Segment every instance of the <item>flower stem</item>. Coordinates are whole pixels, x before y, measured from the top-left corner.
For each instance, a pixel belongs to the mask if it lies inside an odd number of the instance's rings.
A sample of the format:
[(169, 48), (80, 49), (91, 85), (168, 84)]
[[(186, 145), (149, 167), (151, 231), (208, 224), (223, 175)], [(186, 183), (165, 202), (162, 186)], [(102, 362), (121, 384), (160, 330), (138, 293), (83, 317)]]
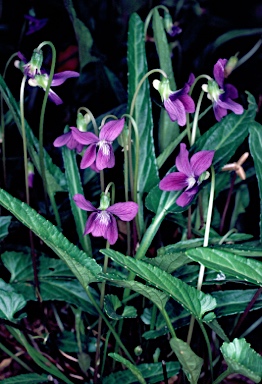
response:
[(232, 373), (233, 373), (231, 369), (228, 368), (228, 369), (221, 374), (213, 383), (214, 384), (218, 384), (222, 382), (222, 380), (223, 380)]
[(56, 220), (58, 227), (61, 228), (61, 222), (53, 193), (49, 189), (46, 179), (45, 165), (44, 158), (43, 134), (44, 124), (44, 119), (47, 101), (50, 88), (54, 73), (56, 60), (56, 51), (54, 45), (49, 41), (43, 41), (37, 48), (37, 50), (41, 50), (42, 47), (46, 45), (50, 46), (52, 51), (52, 60), (51, 65), (50, 72), (47, 85), (45, 92), (41, 110), (39, 126), (39, 154), (40, 170), (43, 183), (46, 208), (46, 212), (49, 213), (47, 194), (49, 195), (50, 200)]
[(158, 5), (151, 9), (146, 18), (144, 26), (144, 34), (145, 40), (147, 35), (147, 30), (151, 19), (154, 12), (154, 10), (161, 9), (163, 9), (166, 13), (170, 13), (167, 7), (163, 5)]
[(80, 107), (79, 109), (78, 107), (77, 114), (80, 113), (81, 110), (84, 110), (89, 116), (91, 120), (94, 130), (95, 133), (98, 137), (99, 133), (99, 132), (97, 124), (93, 114), (92, 114), (91, 110), (87, 109), (89, 108), (84, 107)]
[(193, 124), (192, 129), (191, 139), (190, 144), (191, 146), (195, 143), (196, 135), (197, 126), (200, 108), (204, 94), (204, 93), (203, 89), (200, 94), (196, 108), (196, 110), (194, 116)]
[[(211, 166), (211, 183), (209, 200), (207, 216), (205, 230), (204, 236), (203, 247), (207, 247), (209, 238), (211, 223), (212, 214), (214, 197), (215, 189), (215, 173), (214, 168), (215, 167)], [(205, 270), (205, 266), (202, 264), (200, 264), (199, 277), (198, 275), (197, 290), (201, 290), (204, 277)], [(193, 332), (195, 317), (191, 316), (190, 322), (187, 339), (187, 343), (190, 344)]]

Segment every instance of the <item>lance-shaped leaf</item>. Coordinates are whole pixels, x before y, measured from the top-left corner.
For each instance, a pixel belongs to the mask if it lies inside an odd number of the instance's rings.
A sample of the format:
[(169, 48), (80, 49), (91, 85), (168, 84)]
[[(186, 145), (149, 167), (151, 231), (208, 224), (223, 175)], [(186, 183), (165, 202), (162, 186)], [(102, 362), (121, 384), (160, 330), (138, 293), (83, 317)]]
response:
[(138, 368), (128, 360), (124, 358), (120, 355), (116, 353), (110, 353), (107, 355), (111, 357), (115, 360), (125, 365), (132, 373), (139, 382), (139, 383), (144, 384), (146, 384), (146, 382), (144, 378)]
[(116, 262), (138, 275), (152, 285), (170, 295), (181, 304), (192, 314), (198, 319), (201, 319), (206, 312), (214, 309), (216, 305), (216, 301), (209, 295), (197, 290), (193, 287), (187, 285), (187, 284), (163, 271), (161, 269), (131, 257), (122, 255), (121, 253), (108, 249), (103, 249), (101, 252), (111, 258)]
[[(149, 364), (142, 364), (135, 366), (140, 372), (143, 378), (148, 380), (148, 383), (152, 384), (154, 383), (158, 383), (164, 380), (162, 363), (153, 363)], [(137, 382), (136, 377), (128, 370), (120, 370), (122, 371), (115, 372), (104, 378), (103, 379), (103, 384), (120, 384), (118, 383), (131, 384)], [(178, 362), (167, 362), (166, 365), (167, 377), (170, 378), (175, 375), (179, 373), (180, 366)]]
[[(139, 168), (138, 173), (137, 188), (139, 192), (138, 198), (138, 202), (142, 202), (144, 192), (149, 192), (151, 188), (159, 182), (153, 138), (153, 123), (149, 84), (148, 79), (143, 82), (136, 96), (134, 105), (132, 101), (138, 86), (143, 77), (148, 71), (146, 58), (144, 32), (144, 25), (139, 16), (134, 12), (130, 18), (129, 22), (128, 45), (128, 52), (127, 56), (128, 64), (128, 109), (138, 125), (139, 143), (139, 154), (132, 153), (134, 157), (139, 156)], [(139, 222), (142, 233), (144, 224), (142, 208), (143, 204), (139, 204), (140, 208), (138, 215)], [(133, 110), (133, 104), (135, 109), (132, 112), (131, 106)], [(134, 142), (135, 137), (132, 135)]]
[(197, 384), (201, 371), (203, 363), (203, 359), (196, 355), (189, 346), (186, 342), (177, 338), (172, 338), (170, 341), (170, 345), (172, 349), (176, 355), (180, 363), (187, 378), (191, 384)]
[(254, 381), (255, 383), (259, 383), (262, 379), (262, 358), (255, 350), (251, 348), (250, 344), (246, 342), (245, 338), (239, 339), (235, 338), (231, 343), (224, 342), (221, 347), (221, 351), (226, 361), (231, 372), (238, 373), (247, 377)]
[(123, 314), (120, 314), (115, 311), (122, 307), (122, 303), (116, 295), (106, 295), (105, 297), (104, 304), (104, 308), (106, 312), (109, 317), (115, 320), (117, 320), (125, 318), (136, 318), (137, 316), (137, 312), (134, 306), (124, 306), (122, 313)]
[(260, 242), (262, 239), (262, 158), (261, 154), (262, 136), (262, 130), (261, 132), (262, 126), (258, 123), (254, 123), (250, 126), (249, 130), (250, 132), (249, 139), (249, 143), (251, 154), (253, 158), (255, 167), (259, 190), (260, 198)]
[(49, 378), (48, 375), (43, 375), (45, 374), (40, 375), (36, 373), (31, 373), (27, 374), (23, 374), (15, 376), (5, 379), (1, 380), (2, 382), (2, 384), (38, 384), (47, 383), (49, 382)]
[(202, 264), (208, 268), (218, 271), (222, 271), (224, 274), (228, 274), (234, 276), (240, 280), (244, 280), (257, 285), (262, 285), (262, 262), (249, 258), (241, 257), (225, 251), (220, 251), (206, 247), (204, 248), (191, 249), (186, 252), (187, 256), (196, 261)]
[(114, 283), (115, 285), (132, 290), (142, 295), (147, 298), (158, 307), (160, 311), (164, 310), (166, 304), (169, 298), (169, 295), (161, 291), (136, 281), (132, 281), (115, 279), (112, 275), (111, 275), (106, 274), (107, 278), (110, 277), (110, 281)]
[(72, 271), (84, 288), (87, 289), (87, 286), (92, 282), (101, 280), (101, 276), (98, 277), (102, 271), (101, 267), (96, 263), (94, 259), (89, 258), (86, 253), (80, 250), (74, 245), (53, 225), (49, 221), (45, 219), (34, 210), (26, 204), (15, 198), (0, 188), (0, 204), (4, 206), (8, 210), (20, 221), (25, 225), (48, 245), (68, 266)]
[[(46, 179), (48, 187), (48, 191), (53, 194), (58, 191), (67, 191), (67, 184), (63, 172), (53, 163), (51, 158), (48, 154), (45, 149), (43, 150), (44, 156), (44, 161), (46, 173)], [(19, 130), (22, 135), (21, 120), (20, 112), (18, 104), (10, 91), (1, 75), (0, 76), (0, 88), (3, 97), (6, 103)], [(25, 121), (25, 128), (27, 140), (29, 154), (39, 174), (41, 174), (40, 164), (39, 159), (39, 143), (26, 120)]]
[(71, 209), (75, 220), (77, 233), (78, 233), (79, 240), (83, 249), (88, 255), (88, 256), (92, 257), (92, 251), (90, 239), (89, 235), (83, 235), (87, 218), (87, 212), (81, 209), (77, 206), (73, 200), (73, 196), (79, 193), (84, 195), (77, 164), (76, 159), (76, 155), (75, 151), (69, 150), (65, 145), (62, 149), (63, 159), (64, 161), (65, 173), (68, 185), (69, 196), (71, 205)]

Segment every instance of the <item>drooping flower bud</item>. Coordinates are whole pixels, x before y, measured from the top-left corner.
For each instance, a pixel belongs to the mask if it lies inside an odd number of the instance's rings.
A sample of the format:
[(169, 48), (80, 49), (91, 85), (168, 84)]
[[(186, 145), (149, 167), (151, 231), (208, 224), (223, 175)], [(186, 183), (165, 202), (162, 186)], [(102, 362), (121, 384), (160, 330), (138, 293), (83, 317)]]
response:
[(98, 209), (101, 210), (106, 210), (110, 205), (110, 199), (109, 194), (105, 194), (104, 191), (101, 195), (100, 200), (100, 205)]
[(83, 114), (79, 112), (77, 115), (77, 122), (76, 120), (77, 128), (82, 132), (86, 132), (87, 130), (87, 126), (91, 120), (91, 119), (88, 113), (87, 112), (84, 116)]
[(203, 84), (202, 87), (203, 91), (208, 93), (207, 97), (213, 102), (217, 102), (219, 100), (219, 96), (224, 93), (224, 90), (220, 89), (218, 83), (214, 80), (208, 80), (208, 84)]
[(238, 53), (234, 56), (230, 57), (230, 59), (228, 60), (224, 70), (224, 77), (227, 78), (232, 72), (235, 68), (238, 62), (238, 58), (237, 57)]
[(43, 54), (41, 50), (35, 49), (33, 52), (31, 59), (28, 63), (24, 65), (24, 72), (27, 76), (32, 77), (34, 78), (36, 75), (40, 75), (41, 73), (41, 68), (43, 61)]
[(29, 160), (27, 165), (28, 175), (28, 184), (29, 188), (33, 188), (34, 175), (35, 175), (34, 171), (34, 167), (32, 162), (30, 161)]

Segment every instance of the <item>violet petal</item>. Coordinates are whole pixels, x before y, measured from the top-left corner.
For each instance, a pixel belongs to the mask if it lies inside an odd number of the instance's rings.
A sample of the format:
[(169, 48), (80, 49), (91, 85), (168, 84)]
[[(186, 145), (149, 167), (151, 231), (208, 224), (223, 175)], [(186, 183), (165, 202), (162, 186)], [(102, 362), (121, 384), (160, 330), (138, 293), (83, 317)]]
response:
[(191, 157), (190, 162), (193, 172), (195, 176), (199, 176), (204, 172), (211, 166), (215, 151), (211, 151), (205, 150), (207, 151), (200, 151), (196, 153)]
[(112, 216), (111, 217), (111, 221), (107, 228), (105, 233), (105, 237), (111, 245), (115, 244), (118, 238), (118, 232), (116, 219)]
[(65, 71), (58, 73), (54, 74), (51, 84), (53, 86), (58, 86), (62, 84), (69, 78), (79, 77), (81, 75), (77, 72), (73, 71)]
[(213, 71), (214, 77), (219, 86), (223, 89), (224, 81), (224, 71), (227, 61), (227, 59), (219, 59), (215, 65)]
[(84, 235), (88, 234), (92, 232), (95, 226), (96, 216), (97, 218), (97, 212), (92, 212), (89, 216), (85, 226)]
[(138, 210), (138, 204), (134, 202), (125, 202), (121, 203), (116, 203), (111, 206), (107, 208), (107, 211), (117, 216), (122, 220), (125, 221), (129, 221), (133, 219), (137, 214)]
[(80, 168), (83, 169), (90, 167), (90, 165), (94, 163), (96, 158), (96, 146), (95, 144), (91, 144), (86, 150), (83, 156), (80, 164)]
[(103, 143), (105, 144), (102, 144), (97, 153), (96, 162), (96, 166), (98, 170), (102, 170), (106, 168), (113, 168), (115, 164), (115, 158), (113, 150), (112, 145), (108, 143)]
[(53, 143), (54, 146), (56, 147), (60, 147), (66, 145), (70, 139), (71, 135), (71, 132), (68, 132), (56, 138), (54, 142)]
[(78, 128), (72, 127), (71, 128), (73, 136), (77, 142), (84, 145), (88, 145), (94, 143), (98, 143), (99, 139), (98, 138), (94, 133), (90, 132), (82, 132), (77, 129)]
[(167, 112), (172, 122), (177, 120), (177, 121), (180, 126), (184, 126), (186, 123), (186, 114), (184, 106), (182, 102), (178, 99), (172, 101), (169, 96), (168, 100), (164, 100), (164, 105)]
[(176, 204), (182, 207), (184, 207), (189, 204), (191, 203), (198, 191), (198, 186), (194, 187), (189, 190), (184, 192), (180, 195), (176, 201)]
[(57, 105), (63, 104), (63, 101), (62, 100), (53, 90), (49, 89), (48, 97)]
[(96, 211), (96, 209), (92, 204), (90, 201), (86, 200), (84, 196), (81, 194), (75, 194), (73, 197), (73, 199), (77, 206), (83, 210), (88, 211)]
[(164, 177), (160, 182), (159, 184), (159, 188), (162, 190), (171, 191), (177, 191), (182, 189), (188, 186), (187, 178), (188, 178), (184, 173), (178, 172), (172, 172)]
[(99, 137), (102, 140), (112, 141), (116, 139), (121, 133), (124, 127), (125, 120), (123, 117), (122, 119), (110, 121), (103, 125), (100, 132)]
[(186, 144), (182, 143), (180, 143), (180, 151), (177, 157), (176, 158), (176, 166), (178, 170), (188, 176), (192, 176), (193, 174), (191, 166), (188, 159), (189, 155), (189, 154), (186, 148)]

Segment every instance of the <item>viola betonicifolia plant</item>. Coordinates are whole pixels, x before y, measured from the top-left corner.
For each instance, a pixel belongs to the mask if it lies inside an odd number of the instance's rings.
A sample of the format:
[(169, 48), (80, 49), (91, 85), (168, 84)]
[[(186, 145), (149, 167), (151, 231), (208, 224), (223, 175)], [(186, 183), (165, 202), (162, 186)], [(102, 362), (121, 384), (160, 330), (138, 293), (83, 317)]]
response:
[[(2, 162), (0, 197), (1, 210), (0, 225), (1, 272), (0, 281), (1, 355), (2, 359), (1, 376), (3, 383), (44, 382), (98, 384), (123, 383), (200, 384), (240, 382), (260, 383), (262, 379), (262, 360), (260, 343), (262, 267), (261, 224), (253, 212), (261, 210), (262, 173), (261, 164), (262, 127), (259, 121), (259, 96), (252, 93), (252, 88), (243, 89), (242, 79), (258, 58), (262, 29), (229, 31), (209, 44), (202, 52), (203, 42), (198, 47), (199, 27), (191, 19), (193, 13), (199, 22), (207, 12), (198, 2), (179, 2), (169, 9), (161, 4), (145, 12), (131, 13), (117, 19), (125, 31), (127, 15), (128, 29), (121, 47), (127, 46), (127, 57), (122, 57), (118, 72), (114, 72), (121, 36), (114, 36), (115, 54), (99, 53), (97, 26), (104, 28), (100, 13), (79, 15), (82, 4), (75, 9), (72, 2), (65, 2), (58, 18), (68, 13), (67, 33), (54, 35), (54, 42), (46, 40), (31, 50), (25, 42), (45, 34), (54, 23), (32, 5), (23, 18), (23, 28), (18, 42), (19, 50), (11, 56), (0, 79), (1, 103), (0, 146)], [(245, 45), (236, 47), (243, 36), (257, 40), (248, 52)], [(8, 84), (14, 70), (13, 80), (21, 77), (21, 84)], [(12, 136), (17, 126), (21, 144)], [(252, 229), (248, 219), (252, 206)], [(57, 95), (52, 89), (61, 85)], [(228, 49), (222, 53), (225, 41)]]

